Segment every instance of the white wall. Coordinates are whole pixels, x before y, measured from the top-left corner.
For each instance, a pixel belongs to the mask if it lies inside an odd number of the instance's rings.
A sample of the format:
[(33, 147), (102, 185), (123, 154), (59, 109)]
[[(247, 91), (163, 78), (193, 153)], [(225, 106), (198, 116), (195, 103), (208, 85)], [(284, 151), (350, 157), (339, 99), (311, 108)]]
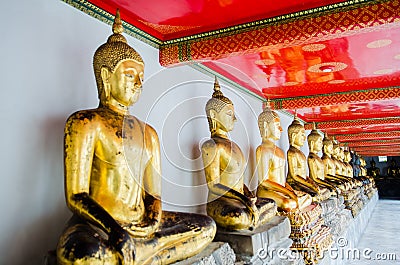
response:
[[(111, 31), (109, 26), (94, 19), (60, 1), (30, 0), (4, 1), (0, 4), (3, 11), (1, 32), (1, 75), (3, 100), (0, 106), (1, 127), (1, 164), (0, 205), (2, 220), (0, 224), (0, 264), (42, 264), (46, 250), (54, 249), (60, 233), (70, 214), (65, 205), (63, 190), (63, 125), (68, 116), (76, 110), (96, 107), (98, 101), (92, 67), (92, 55), (99, 45), (105, 42)], [(204, 112), (204, 105), (212, 93), (213, 79), (185, 65), (165, 70), (158, 63), (158, 51), (132, 38), (128, 37), (128, 42), (137, 49), (144, 59), (146, 66), (144, 89), (141, 99), (132, 109), (132, 113), (151, 124), (158, 132), (162, 145), (163, 195), (164, 209), (201, 212), (206, 193), (199, 146), (209, 135), (208, 127)], [(223, 92), (234, 102), (238, 119), (232, 138), (242, 149), (248, 159), (246, 178), (250, 180), (255, 169), (254, 152), (261, 140), (259, 135), (256, 118), (261, 109), (260, 101), (221, 84)], [(288, 150), (287, 137), (285, 131), (279, 144), (284, 151)], [(292, 119), (282, 114), (282, 127), (286, 130)]]

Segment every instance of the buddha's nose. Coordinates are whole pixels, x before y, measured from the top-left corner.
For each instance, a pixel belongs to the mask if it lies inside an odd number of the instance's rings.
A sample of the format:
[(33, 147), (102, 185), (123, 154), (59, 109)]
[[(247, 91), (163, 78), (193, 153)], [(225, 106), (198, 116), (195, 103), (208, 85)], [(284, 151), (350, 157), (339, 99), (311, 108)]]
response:
[(135, 79), (134, 86), (136, 88), (141, 88), (142, 86), (142, 82), (141, 78), (137, 76)]

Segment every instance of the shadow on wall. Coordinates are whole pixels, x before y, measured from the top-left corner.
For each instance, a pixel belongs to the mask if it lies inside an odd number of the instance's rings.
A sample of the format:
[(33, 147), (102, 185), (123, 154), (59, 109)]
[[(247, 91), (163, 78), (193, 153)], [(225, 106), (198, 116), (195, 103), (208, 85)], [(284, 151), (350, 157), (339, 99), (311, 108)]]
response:
[(55, 118), (48, 118), (30, 131), (31, 138), (27, 140), (33, 143), (26, 150), (22, 157), (21, 161), (25, 161), (22, 166), (24, 167), (22, 171), (23, 184), (20, 188), (20, 192), (14, 200), (11, 206), (18, 207), (18, 216), (11, 220), (10, 228), (11, 232), (7, 234), (8, 238), (0, 238), (4, 255), (0, 259), (2, 264), (24, 265), (29, 264), (44, 264), (44, 258), (48, 251), (55, 249), (60, 235), (71, 214), (66, 205), (64, 197), (63, 176), (63, 135), (65, 121), (66, 117), (57, 117)]
[(64, 200), (57, 203), (58, 206), (57, 211), (53, 211), (49, 216), (43, 216), (35, 221), (26, 226), (21, 228), (13, 234), (11, 238), (8, 239), (4, 242), (9, 242), (7, 257), (2, 257), (4, 264), (23, 265), (28, 265), (26, 264), (35, 265), (33, 264), (43, 265), (47, 252), (51, 250), (55, 250), (59, 237), (66, 223), (72, 214), (67, 209)]

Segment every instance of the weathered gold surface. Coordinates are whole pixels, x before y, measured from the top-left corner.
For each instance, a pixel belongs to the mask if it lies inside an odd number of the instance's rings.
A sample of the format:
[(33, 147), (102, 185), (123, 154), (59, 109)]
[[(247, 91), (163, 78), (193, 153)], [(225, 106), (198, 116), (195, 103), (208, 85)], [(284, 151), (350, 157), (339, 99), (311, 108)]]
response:
[(276, 202), (279, 209), (285, 211), (293, 211), (297, 209), (303, 209), (312, 203), (312, 199), (309, 194), (294, 190), (286, 181), (285, 169), (286, 161), (284, 152), (279, 147), (275, 145), (275, 141), (280, 139), (282, 131), (279, 115), (270, 109), (268, 105), (258, 117), (258, 123), (262, 139), (262, 143), (256, 148), (256, 155), (259, 183), (257, 190), (257, 197), (270, 198)]
[(296, 117), (288, 128), (289, 145), (290, 144), (289, 150), (287, 152), (288, 166), (288, 170), (287, 181), (294, 189), (298, 189), (307, 193), (311, 195), (314, 201), (321, 201), (326, 199), (330, 197), (330, 193), (328, 189), (319, 187), (316, 182), (307, 175), (307, 167), (306, 157), (300, 149), (301, 146), (303, 146), (306, 139), (305, 135), (305, 131), (304, 127)]
[(238, 145), (229, 139), (228, 132), (233, 130), (235, 119), (234, 107), (230, 99), (224, 96), (220, 90), (220, 87), (216, 79), (214, 86), (214, 92), (212, 97), (207, 103), (205, 108), (211, 132), (211, 138), (202, 144), (202, 155), (205, 175), (209, 191), (208, 194), (207, 213), (214, 219), (219, 227), (230, 230), (253, 229), (271, 219), (276, 213), (276, 207), (275, 202), (269, 199), (257, 199), (249, 190), (244, 182), (244, 171), (246, 162), (243, 154)]
[(126, 39), (121, 35), (122, 27), (118, 12), (113, 29), (114, 34), (94, 54), (94, 66), (100, 101), (99, 108), (79, 111), (69, 116), (65, 129), (65, 194), (68, 207), (74, 214), (60, 238), (57, 248), (58, 264), (168, 264), (197, 254), (211, 242), (216, 232), (215, 222), (207, 216), (162, 211), (160, 197), (161, 193), (160, 150), (158, 137), (155, 129), (129, 114), (129, 106), (138, 100), (143, 82), (144, 64), (138, 53), (126, 43)]

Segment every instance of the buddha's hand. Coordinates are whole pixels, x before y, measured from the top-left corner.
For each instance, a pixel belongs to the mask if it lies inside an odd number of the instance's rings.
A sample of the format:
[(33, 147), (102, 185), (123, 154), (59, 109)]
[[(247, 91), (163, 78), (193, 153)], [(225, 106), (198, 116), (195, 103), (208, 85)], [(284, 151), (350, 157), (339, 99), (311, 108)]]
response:
[(120, 263), (121, 264), (126, 265), (130, 265), (134, 263), (135, 255), (135, 249), (133, 240), (129, 234), (128, 232), (121, 228), (122, 229), (117, 229), (120, 231), (112, 231), (109, 238), (109, 242), (115, 249), (117, 253)]
[(246, 206), (248, 209), (250, 213), (252, 221), (252, 227), (254, 228), (256, 227), (259, 220), (259, 212), (255, 204), (251, 198), (247, 198), (249, 199), (246, 202)]
[(127, 229), (132, 236), (137, 237), (148, 237), (154, 234), (156, 227), (156, 226), (155, 222), (144, 222), (137, 224), (133, 224), (127, 227)]

